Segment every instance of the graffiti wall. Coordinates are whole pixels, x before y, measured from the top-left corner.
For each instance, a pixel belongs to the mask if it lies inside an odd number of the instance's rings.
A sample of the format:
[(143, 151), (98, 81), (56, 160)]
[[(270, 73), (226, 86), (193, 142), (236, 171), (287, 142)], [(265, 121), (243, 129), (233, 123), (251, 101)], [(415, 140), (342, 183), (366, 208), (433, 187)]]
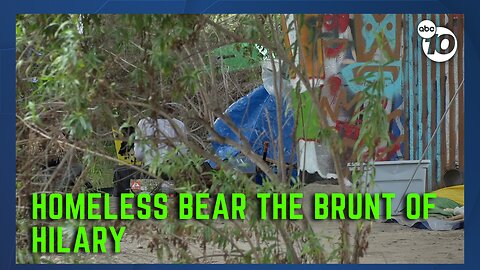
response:
[[(425, 14), (423, 15), (404, 15), (403, 71), (405, 79), (403, 83), (403, 94), (405, 98), (406, 117), (405, 130), (406, 137), (405, 144), (405, 159), (419, 159), (423, 156), (432, 162), (428, 177), (429, 179), (427, 189), (431, 190), (443, 185), (450, 172), (456, 172), (463, 182), (464, 164), (464, 91), (463, 87), (464, 71), (464, 20), (463, 15)], [(458, 50), (454, 57), (445, 63), (435, 63), (423, 56), (421, 48), (421, 40), (417, 34), (416, 24), (425, 19), (429, 19), (437, 25), (445, 26), (456, 35), (458, 43)]]
[[(463, 88), (456, 97), (454, 109), (449, 111), (444, 122), (434, 135), (435, 130), (447, 103), (454, 95), (455, 89), (463, 78), (463, 17), (431, 15), (365, 14), (323, 14), (321, 15), (288, 15), (284, 16), (285, 41), (297, 63), (301, 64), (310, 81), (310, 85), (319, 89), (319, 99), (314, 102), (303, 85), (301, 93), (294, 99), (298, 117), (297, 134), (299, 154), (299, 168), (310, 173), (316, 173), (325, 178), (328, 173), (334, 173), (333, 165), (328, 157), (328, 146), (324, 145), (318, 135), (319, 123), (315, 109), (318, 101), (327, 117), (328, 125), (336, 129), (342, 137), (345, 145), (351, 148), (357, 140), (361, 123), (351, 121), (359, 96), (364, 86), (353, 80), (367, 73), (375, 74), (379, 62), (389, 62), (388, 66), (384, 68), (385, 86), (384, 94), (385, 98), (384, 106), (388, 116), (390, 137), (393, 145), (383, 150), (379, 160), (424, 159), (430, 159), (432, 164), (428, 179), (427, 189), (431, 190), (440, 185), (444, 174), (448, 169), (456, 168), (463, 172)], [(453, 59), (443, 64), (432, 62), (426, 58), (420, 48), (422, 40), (418, 37), (416, 26), (423, 17), (451, 28), (459, 37), (461, 49)], [(297, 85), (299, 78), (292, 76), (292, 83)]]

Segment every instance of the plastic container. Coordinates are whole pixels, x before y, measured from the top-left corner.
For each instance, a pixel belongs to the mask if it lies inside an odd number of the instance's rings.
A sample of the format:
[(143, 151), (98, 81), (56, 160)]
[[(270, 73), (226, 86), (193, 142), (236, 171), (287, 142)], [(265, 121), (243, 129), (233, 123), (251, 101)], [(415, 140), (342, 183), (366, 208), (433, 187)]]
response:
[[(376, 168), (375, 184), (370, 193), (395, 193), (395, 197), (392, 201), (392, 208), (391, 206), (392, 215), (400, 215), (405, 207), (404, 198), (401, 197), (405, 194), (412, 193), (425, 194), (425, 185), (427, 173), (430, 164), (430, 160), (402, 160), (400, 161), (382, 161), (374, 162), (375, 170)], [(385, 209), (382, 202), (380, 215), (385, 216)], [(349, 170), (354, 170), (356, 164), (348, 164)], [(366, 172), (359, 181), (365, 181), (365, 179), (367, 172)]]

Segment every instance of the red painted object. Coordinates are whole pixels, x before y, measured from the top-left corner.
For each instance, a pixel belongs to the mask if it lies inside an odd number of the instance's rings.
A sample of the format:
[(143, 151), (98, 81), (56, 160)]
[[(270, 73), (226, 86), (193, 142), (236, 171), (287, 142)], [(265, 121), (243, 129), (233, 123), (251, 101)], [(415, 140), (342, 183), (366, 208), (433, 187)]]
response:
[[(345, 121), (336, 121), (336, 125), (335, 128), (342, 138), (348, 138), (354, 140), (358, 140), (361, 126), (361, 121), (358, 121), (355, 125)], [(381, 161), (387, 161), (391, 159), (400, 148), (400, 143), (396, 143), (391, 146), (387, 148), (388, 147), (378, 147), (376, 150), (376, 160)], [(389, 134), (392, 141), (395, 139), (393, 134)], [(367, 157), (365, 154), (364, 158), (366, 161)]]
[(348, 123), (350, 122), (342, 121), (336, 121), (336, 127), (335, 127), (337, 131), (340, 135), (342, 137), (351, 138), (349, 139), (357, 140), (359, 136), (360, 130), (360, 124), (362, 123), (358, 123), (355, 125)]

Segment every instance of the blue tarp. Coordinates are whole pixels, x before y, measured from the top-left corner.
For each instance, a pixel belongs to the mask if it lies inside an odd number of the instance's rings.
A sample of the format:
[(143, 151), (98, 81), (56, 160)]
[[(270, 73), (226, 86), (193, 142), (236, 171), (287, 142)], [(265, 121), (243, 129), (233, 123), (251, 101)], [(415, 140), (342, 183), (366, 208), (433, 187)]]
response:
[(383, 221), (386, 223), (398, 223), (398, 224), (414, 228), (431, 230), (432, 231), (444, 231), (455, 230), (464, 228), (464, 220), (450, 220), (431, 217), (425, 220), (425, 219), (410, 220), (402, 216), (393, 216), (391, 219)]
[[(235, 125), (240, 129), (255, 153), (261, 156), (263, 153), (263, 146), (264, 142), (268, 141), (269, 145), (267, 157), (273, 160), (278, 160), (278, 123), (276, 113), (276, 100), (275, 96), (269, 94), (263, 86), (261, 86), (232, 104), (225, 112), (226, 117), (229, 117)], [(252, 162), (242, 155), (239, 150), (229, 145), (212, 142), (213, 148), (217, 156), (224, 160), (228, 160), (230, 164), (244, 172), (249, 173), (255, 173), (255, 167)], [(285, 162), (291, 164), (296, 162), (296, 158), (293, 145), (294, 141), (294, 118), (292, 110), (288, 107), (286, 102), (283, 102), (282, 122)], [(222, 119), (217, 119), (214, 124), (214, 129), (220, 136), (232, 139), (240, 144), (240, 140)]]

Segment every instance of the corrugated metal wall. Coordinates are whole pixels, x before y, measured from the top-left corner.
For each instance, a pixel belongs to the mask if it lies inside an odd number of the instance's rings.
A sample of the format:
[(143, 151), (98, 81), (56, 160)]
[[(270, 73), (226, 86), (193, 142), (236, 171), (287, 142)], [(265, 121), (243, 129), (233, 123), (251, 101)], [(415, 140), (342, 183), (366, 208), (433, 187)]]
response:
[[(403, 15), (403, 71), (404, 75), (403, 86), (403, 93), (405, 104), (405, 132), (408, 138), (404, 145), (405, 159), (420, 159), (425, 151), (425, 159), (431, 160), (431, 168), (428, 177), (426, 190), (433, 190), (441, 186), (445, 173), (450, 170), (458, 170), (463, 176), (464, 164), (464, 96), (463, 82), (464, 52), (464, 20), (463, 15), (423, 14), (425, 15)], [(417, 24), (424, 19), (432, 20), (437, 26), (444, 26), (450, 29), (456, 35), (458, 43), (458, 50), (454, 57), (445, 63), (436, 63), (428, 59), (423, 53), (421, 47), (421, 38), (417, 32)], [(447, 113), (436, 134), (434, 133), (452, 99), (453, 101)], [(432, 137), (430, 147), (427, 148), (429, 142)], [(441, 45), (436, 43), (437, 48)], [(459, 92), (455, 95), (457, 88)]]

